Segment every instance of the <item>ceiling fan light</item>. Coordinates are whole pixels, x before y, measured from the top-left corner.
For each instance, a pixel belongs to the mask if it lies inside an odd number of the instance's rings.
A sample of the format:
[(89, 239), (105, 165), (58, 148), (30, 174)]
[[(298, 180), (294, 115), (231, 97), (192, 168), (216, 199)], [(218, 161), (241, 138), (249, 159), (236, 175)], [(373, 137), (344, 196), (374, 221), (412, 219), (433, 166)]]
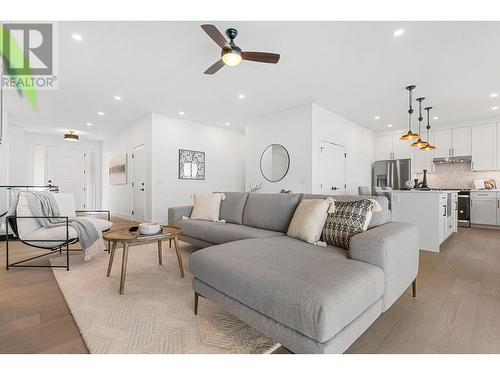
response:
[(64, 134), (64, 140), (70, 142), (78, 142), (79, 140), (79, 135), (75, 134), (73, 134), (75, 133), (71, 131), (68, 133)]
[(242, 60), (241, 53), (238, 52), (240, 51), (231, 50), (227, 52), (221, 57), (223, 61), (226, 65), (231, 66), (236, 66), (240, 64)]

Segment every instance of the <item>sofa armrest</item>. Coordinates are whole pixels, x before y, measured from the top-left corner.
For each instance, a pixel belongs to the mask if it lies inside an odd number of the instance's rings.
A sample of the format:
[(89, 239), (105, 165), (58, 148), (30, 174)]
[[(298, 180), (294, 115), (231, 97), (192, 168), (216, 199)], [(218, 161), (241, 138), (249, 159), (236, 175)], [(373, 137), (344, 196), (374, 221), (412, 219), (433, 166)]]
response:
[(403, 223), (392, 222), (377, 227), (356, 235), (351, 238), (349, 252), (350, 258), (380, 267), (384, 271), (385, 277), (384, 312), (401, 296), (408, 287), (416, 278), (418, 272), (419, 256), (419, 234), (417, 225)]
[(187, 216), (188, 218), (191, 214), (193, 207), (194, 206), (180, 206), (178, 207), (170, 207), (168, 210), (168, 225), (173, 226), (176, 222), (182, 218), (182, 216)]

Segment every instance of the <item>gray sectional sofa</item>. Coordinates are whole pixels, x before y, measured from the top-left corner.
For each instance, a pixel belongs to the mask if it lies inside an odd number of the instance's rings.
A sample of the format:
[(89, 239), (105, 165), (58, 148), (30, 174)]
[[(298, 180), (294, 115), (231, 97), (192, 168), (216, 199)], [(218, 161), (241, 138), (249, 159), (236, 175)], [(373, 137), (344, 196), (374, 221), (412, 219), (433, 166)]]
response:
[[(387, 197), (371, 197), (380, 203), (382, 211), (373, 214), (368, 230), (351, 238), (349, 251), (332, 246), (320, 247), (286, 236), (289, 223), (301, 199), (326, 197), (320, 195), (298, 194), (229, 193), (221, 204), (220, 215), (226, 222), (211, 222), (181, 218), (190, 216), (192, 206), (169, 208), (168, 223), (183, 230), (182, 240), (203, 248), (192, 254), (190, 264), (197, 308), (198, 294), (223, 306), (226, 310), (284, 346), (293, 353), (342, 353), (385, 311), (400, 297), (416, 278), (419, 258), (419, 242), (418, 229), (415, 225), (391, 222)], [(360, 196), (334, 196), (339, 200), (358, 200)]]

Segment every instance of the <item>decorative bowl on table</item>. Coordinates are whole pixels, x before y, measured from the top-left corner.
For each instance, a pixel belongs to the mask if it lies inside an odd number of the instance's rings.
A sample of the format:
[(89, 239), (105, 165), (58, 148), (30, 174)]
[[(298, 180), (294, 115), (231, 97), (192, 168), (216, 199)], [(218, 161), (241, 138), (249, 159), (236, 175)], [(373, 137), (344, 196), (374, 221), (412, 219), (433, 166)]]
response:
[(160, 224), (156, 223), (140, 223), (138, 227), (139, 232), (144, 235), (151, 235), (159, 233), (162, 229)]

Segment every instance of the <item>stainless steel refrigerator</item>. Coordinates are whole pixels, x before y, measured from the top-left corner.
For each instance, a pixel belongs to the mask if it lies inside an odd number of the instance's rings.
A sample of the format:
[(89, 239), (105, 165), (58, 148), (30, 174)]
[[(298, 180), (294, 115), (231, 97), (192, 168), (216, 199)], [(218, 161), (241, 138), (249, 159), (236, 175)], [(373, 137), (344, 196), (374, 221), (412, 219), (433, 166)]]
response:
[(395, 160), (374, 161), (373, 168), (373, 173), (372, 178), (373, 186), (385, 187), (389, 187), (395, 190), (404, 189), (406, 188), (405, 184), (409, 179), (411, 182), (411, 159), (399, 159)]

